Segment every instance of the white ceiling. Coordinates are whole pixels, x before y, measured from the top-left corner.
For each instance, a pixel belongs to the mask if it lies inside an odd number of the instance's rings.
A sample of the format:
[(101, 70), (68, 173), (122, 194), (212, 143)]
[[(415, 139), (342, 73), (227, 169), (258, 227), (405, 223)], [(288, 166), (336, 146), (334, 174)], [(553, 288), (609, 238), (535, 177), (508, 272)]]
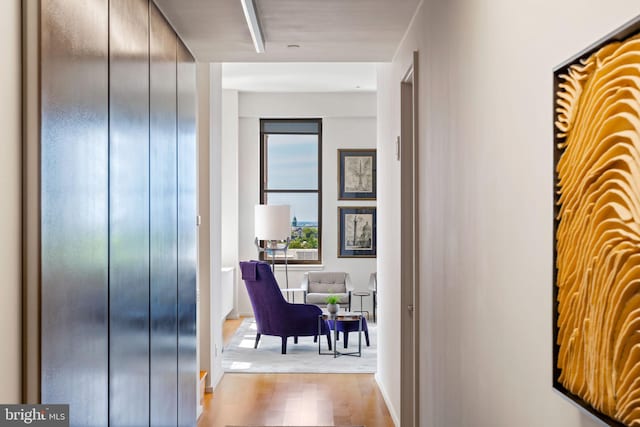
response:
[(224, 63), (222, 67), (222, 88), (227, 89), (233, 89), (241, 91), (260, 92), (350, 92), (376, 91), (376, 64), (372, 63)]
[[(240, 0), (155, 0), (198, 61), (205, 62), (379, 62), (390, 61), (415, 11), (420, 0), (255, 0), (265, 40), (266, 52), (260, 55), (255, 52), (242, 10)], [(288, 48), (288, 44), (298, 44), (300, 48)]]

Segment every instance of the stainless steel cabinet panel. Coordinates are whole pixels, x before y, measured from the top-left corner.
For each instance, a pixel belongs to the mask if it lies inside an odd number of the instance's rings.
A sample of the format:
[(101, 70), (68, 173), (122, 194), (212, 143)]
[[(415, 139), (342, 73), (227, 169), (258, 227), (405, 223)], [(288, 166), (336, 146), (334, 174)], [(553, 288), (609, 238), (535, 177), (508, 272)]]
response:
[(110, 185), (110, 262), (109, 299), (110, 303), (109, 398), (110, 427), (149, 426), (149, 97), (148, 0), (110, 0), (110, 136), (109, 155)]
[(178, 414), (177, 379), (177, 342), (178, 338), (177, 319), (177, 131), (176, 80), (176, 35), (152, 3), (150, 9), (150, 229), (150, 374), (150, 420), (153, 427), (176, 426)]
[(196, 195), (195, 62), (155, 6), (146, 0), (41, 0), (41, 109), (40, 178), (41, 220), (41, 397), (43, 403), (71, 403), (71, 426), (196, 426), (198, 368), (196, 361)]
[(178, 60), (177, 68), (178, 142), (178, 426), (196, 426), (197, 386), (198, 372), (196, 358), (196, 274), (197, 252), (196, 228), (196, 139), (195, 116), (196, 112), (195, 83), (195, 62), (187, 50), (179, 41), (177, 54)]
[(70, 403), (70, 425), (88, 427), (108, 425), (108, 195), (108, 0), (40, 0), (41, 77), (40, 134), (41, 314), (40, 324), (41, 346), (41, 402), (46, 403)]

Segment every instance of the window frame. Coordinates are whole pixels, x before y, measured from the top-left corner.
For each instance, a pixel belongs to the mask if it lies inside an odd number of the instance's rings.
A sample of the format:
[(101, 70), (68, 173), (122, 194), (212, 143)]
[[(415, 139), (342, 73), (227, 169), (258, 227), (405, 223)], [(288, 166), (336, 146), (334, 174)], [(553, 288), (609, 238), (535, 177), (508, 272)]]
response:
[[(286, 260), (289, 265), (299, 264), (305, 264), (318, 265), (322, 264), (323, 231), (322, 210), (322, 140), (323, 135), (322, 118), (260, 118), (260, 203), (264, 204), (269, 193), (287, 193), (310, 194), (317, 194), (318, 198), (318, 260)], [(314, 133), (286, 132), (265, 132), (265, 123), (272, 123), (274, 122), (310, 122), (317, 123), (318, 127), (317, 138), (318, 136), (318, 183), (317, 190), (303, 189), (282, 189), (272, 190), (267, 188), (268, 169), (267, 166), (268, 162), (265, 135), (317, 135)], [(284, 260), (275, 258), (275, 264), (284, 264)], [(261, 252), (259, 255), (259, 260), (265, 260), (265, 253)], [(265, 248), (265, 241), (260, 241), (261, 247)], [(270, 257), (267, 261), (271, 261)]]

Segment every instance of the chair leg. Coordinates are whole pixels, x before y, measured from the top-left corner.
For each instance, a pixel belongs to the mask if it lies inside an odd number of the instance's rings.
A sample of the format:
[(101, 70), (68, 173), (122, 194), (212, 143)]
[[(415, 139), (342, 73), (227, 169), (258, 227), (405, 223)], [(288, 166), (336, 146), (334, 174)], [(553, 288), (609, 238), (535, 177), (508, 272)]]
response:
[(348, 332), (344, 332), (343, 334), (344, 348), (347, 348), (348, 346), (348, 340), (349, 334)]
[(254, 346), (254, 349), (258, 349), (256, 348), (258, 347), (261, 336), (261, 335), (262, 334), (258, 333), (257, 332)]
[(294, 339), (294, 344), (298, 344), (298, 336), (295, 336)]
[(370, 347), (370, 341), (368, 331), (369, 330), (365, 331), (364, 332), (366, 344), (367, 347)]
[(328, 348), (331, 352), (332, 349), (331, 334), (329, 331), (326, 335), (327, 338)]
[(314, 335), (314, 341), (312, 342), (317, 343), (318, 338), (317, 334), (315, 337)]
[(283, 336), (282, 338), (281, 336), (282, 344), (282, 349), (281, 354), (286, 354), (287, 346), (287, 337)]

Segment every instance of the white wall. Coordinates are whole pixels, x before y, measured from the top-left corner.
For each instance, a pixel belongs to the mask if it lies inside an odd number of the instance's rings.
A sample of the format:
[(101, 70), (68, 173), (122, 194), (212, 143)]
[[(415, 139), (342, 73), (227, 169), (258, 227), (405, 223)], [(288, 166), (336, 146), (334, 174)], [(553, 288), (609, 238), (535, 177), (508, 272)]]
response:
[[(239, 200), (238, 215), (239, 221), (238, 248), (239, 260), (256, 259), (257, 253), (254, 243), (254, 206), (259, 203), (259, 145), (259, 118), (296, 117), (323, 117), (323, 205), (322, 209), (323, 223), (322, 249), (323, 255), (323, 267), (325, 271), (345, 271), (350, 273), (355, 287), (364, 290), (368, 287), (369, 273), (376, 271), (376, 260), (372, 258), (337, 258), (337, 206), (374, 206), (376, 201), (337, 201), (337, 148), (376, 148), (376, 94), (370, 93), (240, 93), (238, 105), (239, 115), (238, 188)], [(252, 315), (251, 306), (242, 279), (237, 277), (239, 314)], [(299, 287), (304, 272), (319, 268), (308, 266), (289, 267), (289, 287)], [(285, 287), (284, 267), (276, 269), (276, 275), (280, 286)], [(364, 308), (371, 311), (371, 297), (364, 299)], [(355, 307), (359, 307), (359, 298), (356, 298)], [(297, 302), (302, 302), (299, 296)]]
[(401, 281), (400, 272), (400, 241), (397, 237), (400, 233), (400, 166), (400, 162), (396, 160), (396, 136), (400, 134), (399, 114), (400, 108), (399, 97), (392, 96), (400, 87), (400, 80), (395, 78), (395, 74), (386, 78), (386, 73), (392, 66), (387, 65), (378, 67), (378, 140), (377, 144), (378, 164), (378, 270), (377, 274), (378, 296), (378, 317), (384, 320), (378, 323), (378, 341), (384, 344), (384, 350), (378, 353), (376, 378), (387, 403), (388, 408), (397, 426), (399, 426), (400, 396), (400, 304), (401, 294), (398, 288)]
[[(640, 5), (635, 0), (614, 0), (607, 2), (562, 1), (452, 0), (447, 2), (426, 0), (392, 63), (379, 67), (378, 147), (379, 175), (379, 270), (381, 315), (399, 310), (399, 301), (387, 283), (398, 283), (398, 242), (390, 238), (397, 234), (399, 169), (388, 154), (399, 131), (399, 83), (415, 48), (420, 51), (420, 85), (421, 285), (420, 406), (423, 426), (538, 426), (587, 427), (600, 425), (552, 390), (552, 170), (553, 162), (552, 113), (552, 68), (640, 13)], [(378, 379), (395, 412), (399, 413), (399, 354), (392, 354), (395, 341), (390, 341), (380, 358)], [(380, 324), (379, 341), (399, 336), (399, 322)]]
[(0, 72), (0, 127), (3, 131), (3, 137), (0, 143), (0, 194), (2, 198), (2, 208), (0, 214), (0, 269), (2, 275), (2, 285), (0, 285), (0, 339), (2, 346), (0, 353), (0, 403), (19, 403), (21, 399), (21, 252), (21, 148), (21, 50), (20, 38), (21, 2), (17, 0), (0, 2), (0, 53), (4, 59)]
[(222, 363), (222, 350), (223, 346), (221, 312), (222, 289), (221, 256), (221, 223), (222, 201), (221, 187), (222, 165), (222, 69), (221, 63), (211, 63), (210, 68), (210, 158), (210, 221), (211, 225), (210, 232), (211, 288), (210, 303), (211, 307), (210, 316), (211, 343), (210, 362), (211, 369), (208, 386), (214, 388), (223, 376)]
[[(233, 90), (223, 90), (222, 97), (222, 157), (224, 161), (221, 166), (221, 190), (222, 204), (221, 220), (223, 226), (221, 233), (222, 266), (233, 268), (234, 277), (238, 276), (238, 237), (239, 233), (238, 226), (238, 205), (239, 201), (238, 184), (238, 133), (239, 129), (238, 116), (238, 92)], [(226, 291), (232, 294), (230, 298), (233, 302), (231, 317), (237, 317), (237, 292), (236, 292), (235, 278), (233, 288)], [(226, 308), (222, 313), (225, 314)]]
[(220, 223), (221, 201), (221, 114), (222, 95), (221, 84), (221, 64), (198, 63), (196, 68), (198, 103), (198, 211), (202, 221), (198, 229), (198, 294), (199, 298), (198, 313), (198, 352), (200, 369), (208, 372), (206, 384), (208, 388), (214, 387), (222, 375), (220, 350), (222, 346), (222, 325), (220, 319), (221, 248), (220, 241), (221, 227)]
[(210, 318), (211, 307), (209, 303), (211, 292), (211, 283), (210, 224), (210, 199), (211, 195), (210, 184), (210, 149), (211, 145), (210, 130), (210, 80), (209, 63), (196, 63), (197, 100), (198, 106), (197, 112), (198, 168), (198, 214), (201, 218), (201, 222), (198, 228), (198, 296), (198, 362), (200, 370), (211, 372), (211, 339)]

